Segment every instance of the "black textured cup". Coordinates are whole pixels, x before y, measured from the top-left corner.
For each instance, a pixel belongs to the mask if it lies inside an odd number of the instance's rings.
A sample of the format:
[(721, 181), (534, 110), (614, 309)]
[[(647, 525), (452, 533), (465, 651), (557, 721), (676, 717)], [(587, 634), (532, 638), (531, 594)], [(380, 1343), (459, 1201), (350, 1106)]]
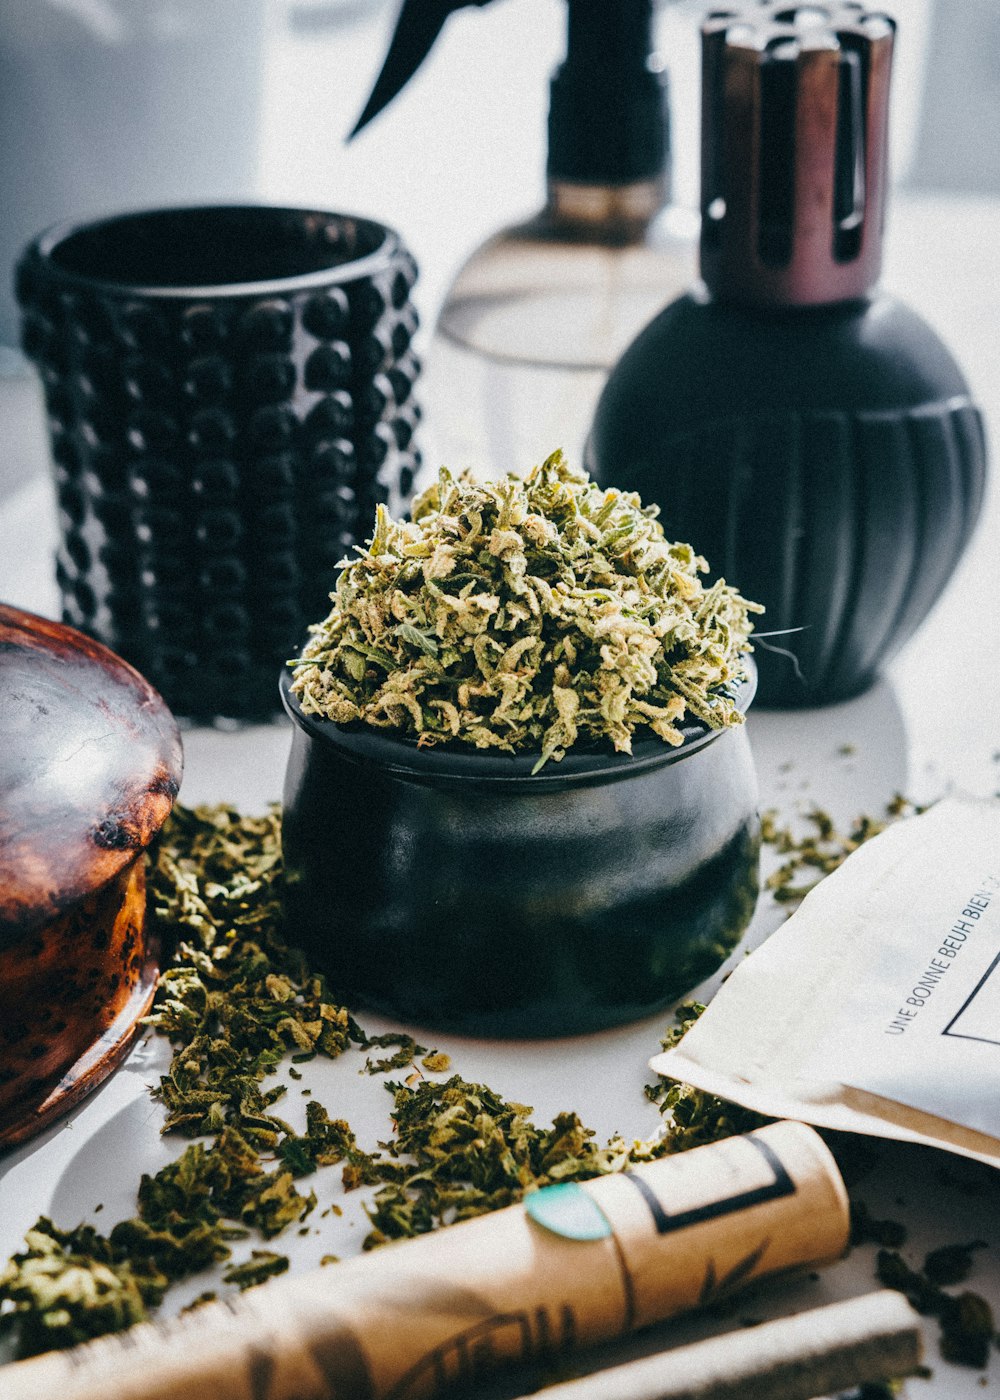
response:
[(417, 267), (396, 233), (370, 220), (319, 211), (249, 206), (170, 209), (135, 213), (46, 232), (29, 246), (18, 265), (17, 292), (23, 315), (23, 346), (43, 375), (62, 528), (57, 570), (64, 621), (93, 635), (140, 668), (181, 716), (250, 719), (275, 710), (274, 670), (300, 647), (305, 625), (325, 614), (340, 558), (370, 529), (377, 502), (405, 509), (419, 461), (412, 439), (419, 414), (411, 392), (420, 367), (409, 346), (418, 320), (409, 298)]

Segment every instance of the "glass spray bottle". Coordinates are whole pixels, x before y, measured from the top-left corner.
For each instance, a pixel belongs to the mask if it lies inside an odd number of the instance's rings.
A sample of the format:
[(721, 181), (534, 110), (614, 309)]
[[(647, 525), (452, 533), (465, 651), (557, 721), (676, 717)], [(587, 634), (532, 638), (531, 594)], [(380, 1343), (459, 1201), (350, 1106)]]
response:
[[(695, 212), (670, 207), (670, 157), (666, 74), (652, 53), (653, 0), (568, 0), (567, 53), (550, 82), (546, 205), (535, 217), (490, 237), (461, 267), (445, 299), (427, 352), (421, 395), (425, 410), (423, 439), (428, 466), (472, 467), (482, 476), (525, 470), (560, 446), (578, 464), (596, 401), (613, 364), (640, 328), (693, 279), (698, 222)], [(359, 127), (390, 99), (428, 51), (447, 14), (468, 0), (448, 0), (429, 8), (424, 0), (406, 0), (387, 61)], [(428, 8), (437, 12), (431, 36)]]

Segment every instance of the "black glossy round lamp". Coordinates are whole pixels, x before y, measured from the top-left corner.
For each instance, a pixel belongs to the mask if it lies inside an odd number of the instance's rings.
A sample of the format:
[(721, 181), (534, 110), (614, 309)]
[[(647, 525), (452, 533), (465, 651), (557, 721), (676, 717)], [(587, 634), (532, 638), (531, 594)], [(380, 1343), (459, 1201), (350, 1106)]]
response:
[(634, 341), (612, 372), (595, 414), (586, 457), (594, 478), (660, 502), (667, 536), (689, 539), (730, 583), (767, 605), (763, 632), (783, 634), (757, 648), (761, 704), (788, 706), (839, 701), (865, 689), (916, 628), (948, 582), (976, 523), (983, 495), (986, 457), (982, 419), (959, 367), (936, 333), (911, 309), (874, 288), (880, 269), (886, 190), (888, 91), (895, 26), (884, 14), (850, 4), (769, 5), (721, 7), (703, 25), (701, 285), (668, 306)]

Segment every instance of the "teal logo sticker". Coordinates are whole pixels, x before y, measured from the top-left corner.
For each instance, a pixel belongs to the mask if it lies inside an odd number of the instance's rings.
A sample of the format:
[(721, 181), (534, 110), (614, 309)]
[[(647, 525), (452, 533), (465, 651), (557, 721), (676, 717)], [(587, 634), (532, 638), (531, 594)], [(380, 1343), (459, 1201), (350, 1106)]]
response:
[(525, 1201), (525, 1208), (530, 1218), (543, 1228), (564, 1238), (581, 1241), (590, 1241), (608, 1238), (613, 1234), (611, 1224), (591, 1195), (577, 1183), (567, 1182), (547, 1186), (529, 1195)]

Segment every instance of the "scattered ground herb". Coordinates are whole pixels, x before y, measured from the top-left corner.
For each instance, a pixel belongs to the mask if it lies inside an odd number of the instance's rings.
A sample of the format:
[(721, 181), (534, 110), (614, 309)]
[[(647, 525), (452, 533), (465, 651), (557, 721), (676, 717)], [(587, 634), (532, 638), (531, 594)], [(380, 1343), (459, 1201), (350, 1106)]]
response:
[(0, 1299), (6, 1300), (17, 1329), (17, 1355), (26, 1356), (73, 1345), (107, 1333), (122, 1330), (147, 1317), (147, 1307), (160, 1302), (168, 1281), (157, 1273), (137, 1277), (128, 1261), (117, 1260), (107, 1239), (87, 1224), (63, 1232), (44, 1216), (26, 1233), (24, 1251), (15, 1254), (0, 1277)]
[[(0, 1308), (17, 1329), (20, 1356), (67, 1345), (130, 1326), (158, 1305), (171, 1284), (214, 1262), (230, 1261), (233, 1244), (254, 1229), (268, 1239), (310, 1215), (316, 1198), (294, 1184), (320, 1167), (341, 1164), (345, 1186), (377, 1185), (365, 1248), (499, 1208), (552, 1181), (582, 1179), (752, 1129), (767, 1120), (690, 1087), (664, 1080), (646, 1089), (663, 1114), (662, 1134), (651, 1143), (598, 1142), (573, 1113), (560, 1114), (549, 1129), (535, 1126), (527, 1109), (457, 1075), (436, 1083), (412, 1074), (405, 1084), (391, 1083), (396, 1136), (371, 1154), (359, 1146), (348, 1124), (311, 1100), (305, 1133), (298, 1134), (269, 1110), (284, 1088), (261, 1089), (262, 1080), (284, 1062), (295, 1079), (294, 1064), (355, 1049), (397, 1047), (377, 1068), (406, 1068), (421, 1054), (423, 1069), (444, 1074), (451, 1060), (399, 1034), (370, 1038), (282, 938), (280, 916), (280, 838), (278, 817), (242, 818), (231, 809), (176, 809), (163, 835), (149, 878), (150, 910), (172, 951), (150, 1023), (173, 1043), (172, 1065), (157, 1090), (168, 1111), (164, 1130), (210, 1138), (190, 1144), (174, 1162), (140, 1183), (136, 1215), (104, 1236), (88, 1225), (64, 1232), (43, 1217), (27, 1235), (25, 1248), (0, 1275)], [(994, 1332), (988, 1305), (974, 1293), (946, 1294), (939, 1285), (964, 1281), (981, 1240), (931, 1252), (920, 1275), (885, 1248), (878, 1254), (878, 1276), (942, 1320), (942, 1353), (950, 1359), (983, 1365)], [(830, 870), (878, 826), (861, 822), (846, 839), (817, 811), (805, 852), (774, 825), (769, 840), (809, 869)], [(247, 1260), (227, 1264), (223, 1280), (247, 1288), (289, 1267), (286, 1256), (255, 1248)], [(860, 1202), (854, 1209), (856, 1236), (882, 1244), (902, 1244), (895, 1221), (876, 1221)], [(694, 1002), (682, 1007), (662, 1046), (674, 1046), (703, 1008)], [(911, 809), (901, 798), (889, 817)], [(216, 1295), (201, 1294), (191, 1308)]]
[(426, 1053), (426, 1047), (419, 1045), (413, 1037), (405, 1034), (389, 1033), (368, 1038), (363, 1041), (366, 1048), (387, 1048), (395, 1046), (399, 1047), (393, 1055), (378, 1060), (366, 1059), (365, 1068), (369, 1074), (375, 1075), (406, 1067), (412, 1064), (416, 1056)]
[(320, 1167), (345, 1163), (343, 1174), (345, 1188), (352, 1189), (363, 1184), (372, 1184), (379, 1179), (376, 1173), (377, 1154), (370, 1154), (360, 1149), (353, 1132), (344, 1120), (331, 1120), (323, 1105), (315, 1100), (306, 1105), (307, 1129), (304, 1135), (288, 1134), (279, 1147), (278, 1154), (296, 1177), (308, 1175)]
[(941, 1247), (927, 1254), (924, 1262), (923, 1271), (926, 1277), (933, 1283), (940, 1286), (954, 1285), (965, 1281), (971, 1272), (973, 1265), (973, 1252), (988, 1247), (987, 1242), (982, 1240), (975, 1240), (965, 1244), (953, 1244)]
[(669, 1151), (668, 1139), (630, 1143), (617, 1136), (602, 1147), (574, 1113), (559, 1113), (549, 1129), (536, 1127), (527, 1104), (509, 1102), (491, 1089), (454, 1075), (445, 1082), (423, 1081), (414, 1085), (386, 1084), (394, 1097), (395, 1138), (381, 1145), (388, 1156), (373, 1166), (373, 1174), (384, 1183), (367, 1210), (373, 1226), (363, 1245), (367, 1250), (393, 1239), (407, 1238), (520, 1201), (528, 1192), (551, 1183), (586, 1179), (625, 1169), (630, 1162), (648, 1161)]
[(876, 1244), (884, 1248), (898, 1249), (905, 1245), (907, 1238), (907, 1228), (900, 1222), (889, 1219), (875, 1219), (866, 1204), (862, 1200), (851, 1199), (851, 1245)]
[(215, 1290), (206, 1290), (199, 1294), (189, 1303), (181, 1309), (181, 1313), (187, 1313), (193, 1311), (207, 1303), (216, 1301), (218, 1296)]
[(208, 1266), (230, 1259), (232, 1242), (246, 1237), (251, 1226), (268, 1238), (308, 1215), (315, 1205), (314, 1195), (302, 1196), (294, 1186), (291, 1172), (281, 1167), (267, 1172), (253, 1146), (233, 1127), (227, 1126), (214, 1144), (191, 1143), (177, 1159), (152, 1176), (143, 1175), (138, 1192), (137, 1215), (117, 1223), (106, 1237), (87, 1225), (63, 1232), (43, 1217), (26, 1236), (26, 1252), (14, 1256), (0, 1277), (0, 1301), (6, 1300), (18, 1321), (18, 1355), (27, 1355), (131, 1326), (160, 1302), (170, 1285)]
[[(995, 1324), (989, 1303), (977, 1293), (969, 1291), (956, 1295), (946, 1293), (927, 1273), (912, 1270), (897, 1252), (880, 1249), (876, 1262), (876, 1275), (885, 1286), (904, 1293), (919, 1313), (938, 1318), (941, 1330), (940, 1339), (941, 1354), (946, 1360), (978, 1368), (986, 1367), (995, 1335)], [(969, 1249), (979, 1246), (977, 1241), (974, 1246), (965, 1246), (967, 1258)]]
[(262, 1091), (261, 1082), (286, 1057), (334, 1056), (365, 1037), (296, 952), (285, 945), (280, 933), (280, 837), (278, 813), (248, 819), (225, 807), (191, 810), (177, 806), (164, 830), (148, 872), (148, 907), (169, 955), (149, 1022), (173, 1043), (171, 1067), (154, 1091), (168, 1109), (163, 1130), (215, 1139), (192, 1144), (158, 1174), (141, 1178), (136, 1216), (118, 1223), (106, 1238), (87, 1225), (66, 1233), (42, 1219), (26, 1238), (26, 1252), (15, 1256), (0, 1276), (0, 1305), (15, 1317), (21, 1356), (127, 1327), (158, 1305), (170, 1283), (231, 1257), (231, 1243), (254, 1229), (268, 1239), (309, 1214), (316, 1198), (295, 1188), (295, 1168), (281, 1155), (269, 1171), (259, 1154), (303, 1139), (317, 1153), (330, 1150), (329, 1133), (312, 1123), (302, 1139), (269, 1110), (285, 1088)]
[(266, 1250), (253, 1249), (250, 1259), (240, 1264), (229, 1266), (223, 1274), (223, 1281), (237, 1286), (242, 1291), (260, 1284), (270, 1278), (285, 1272), (289, 1266), (288, 1257)]
[(761, 840), (772, 847), (776, 853), (788, 857), (766, 880), (766, 886), (779, 903), (798, 903), (827, 875), (838, 868), (860, 846), (881, 832), (891, 822), (905, 816), (916, 815), (927, 809), (898, 794), (888, 805), (882, 819), (864, 815), (857, 817), (846, 834), (839, 832), (830, 815), (817, 807), (803, 814), (808, 830), (804, 836), (797, 835), (790, 826), (779, 825), (774, 810), (762, 814)]
[(441, 469), (438, 481), (414, 502), (411, 522), (395, 522), (380, 505), (373, 538), (340, 572), (330, 615), (318, 625), (295, 667), (293, 687), (306, 713), (398, 731), (424, 746), (447, 742), (539, 755), (538, 767), (582, 741), (610, 742), (617, 751), (630, 752), (634, 734), (651, 732), (673, 746), (682, 743), (685, 716), (717, 729), (742, 722), (731, 693), (743, 674), (754, 612), (763, 611), (720, 580), (706, 590), (698, 577), (708, 566), (688, 545), (666, 541), (654, 506), (643, 507), (636, 495), (598, 487), (556, 453), (526, 476), (485, 483)]
[(156, 1091), (168, 1110), (163, 1132), (178, 1131), (194, 1136), (217, 1133), (230, 1123), (259, 1148), (273, 1149), (291, 1129), (268, 1109), (286, 1091), (282, 1085), (262, 1093), (260, 1083), (292, 1051), (295, 1063), (318, 1054), (335, 1059), (352, 1043), (364, 1044), (365, 1035), (328, 990), (323, 977), (311, 973), (302, 954), (287, 945), (281, 935), (280, 880), (280, 818), (276, 807), (263, 817), (243, 817), (228, 807), (189, 809), (177, 807), (166, 828), (150, 871), (148, 898), (151, 915), (173, 945), (170, 964), (163, 976), (149, 1023), (175, 1044), (172, 1064)]
[(634, 1148), (618, 1137), (602, 1148), (574, 1113), (559, 1114), (550, 1128), (539, 1128), (531, 1121), (528, 1106), (507, 1101), (483, 1084), (469, 1083), (456, 1074), (444, 1082), (422, 1081), (412, 1088), (402, 1084), (386, 1084), (394, 1097), (393, 1111), (396, 1133), (392, 1141), (381, 1145), (389, 1156), (374, 1168), (383, 1184), (368, 1211), (373, 1227), (363, 1246), (368, 1249), (389, 1240), (423, 1234), (441, 1225), (487, 1213), (520, 1200), (527, 1191), (558, 1181), (583, 1179), (623, 1169), (636, 1156), (651, 1156), (649, 1148)]
[[(646, 1086), (645, 1095), (659, 1107), (662, 1118), (661, 1136), (656, 1140), (662, 1153), (673, 1153), (716, 1141), (732, 1135), (751, 1131), (769, 1121), (757, 1113), (699, 1090), (690, 1085), (658, 1076), (657, 1082)], [(701, 1003), (691, 1002), (682, 1005), (676, 1012), (676, 1023), (661, 1040), (663, 1051), (673, 1048), (705, 1009)]]

